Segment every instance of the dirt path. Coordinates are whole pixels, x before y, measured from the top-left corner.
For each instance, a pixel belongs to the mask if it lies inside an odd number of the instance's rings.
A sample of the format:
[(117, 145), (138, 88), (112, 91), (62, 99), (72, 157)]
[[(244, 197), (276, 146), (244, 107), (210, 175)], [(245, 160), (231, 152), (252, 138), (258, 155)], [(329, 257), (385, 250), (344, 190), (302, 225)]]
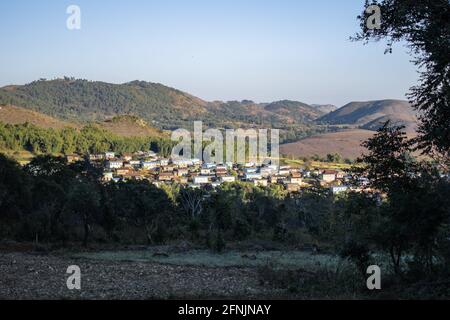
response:
[[(257, 299), (277, 296), (274, 290), (260, 285), (257, 278), (256, 270), (249, 268), (214, 268), (164, 265), (152, 263), (130, 262), (112, 262), (70, 258), (52, 255), (40, 255), (25, 253), (0, 253), (0, 299), (167, 299), (186, 298), (190, 299), (203, 298), (240, 298)], [(68, 290), (66, 285), (67, 277), (66, 270), (69, 265), (78, 265), (81, 269), (81, 290)]]

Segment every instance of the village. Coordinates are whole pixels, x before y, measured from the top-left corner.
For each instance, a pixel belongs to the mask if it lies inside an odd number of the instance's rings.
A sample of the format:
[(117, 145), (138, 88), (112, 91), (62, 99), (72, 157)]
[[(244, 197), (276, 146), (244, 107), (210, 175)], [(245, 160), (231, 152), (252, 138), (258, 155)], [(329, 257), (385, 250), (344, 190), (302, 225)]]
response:
[[(266, 187), (272, 185), (279, 185), (289, 192), (297, 192), (304, 188), (317, 187), (327, 188), (334, 194), (346, 192), (349, 188), (349, 182), (351, 178), (345, 171), (326, 168), (318, 168), (310, 169), (299, 166), (263, 164), (252, 162), (241, 164), (228, 162), (223, 164), (207, 163), (199, 159), (174, 159), (161, 157), (152, 151), (129, 154), (117, 154), (113, 152), (107, 152), (99, 154), (89, 154), (89, 161), (94, 165), (103, 169), (102, 181), (106, 183), (135, 180), (147, 180), (156, 185), (175, 183), (193, 188), (200, 188), (208, 186), (215, 188), (225, 183), (231, 183), (239, 181), (251, 183), (255, 186)], [(80, 160), (80, 156), (72, 155), (67, 157), (68, 163)], [(365, 183), (365, 178), (360, 178), (361, 183)]]

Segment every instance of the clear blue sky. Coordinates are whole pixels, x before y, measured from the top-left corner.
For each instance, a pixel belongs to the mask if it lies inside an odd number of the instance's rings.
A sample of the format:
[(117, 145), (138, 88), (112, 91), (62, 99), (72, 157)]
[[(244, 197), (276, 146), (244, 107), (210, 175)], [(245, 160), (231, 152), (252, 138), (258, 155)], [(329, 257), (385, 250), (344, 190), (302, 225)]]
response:
[[(40, 78), (52, 78), (66, 76), (118, 83), (139, 80), (158, 82), (186, 91), (207, 100), (234, 100), (249, 99), (262, 102), (283, 99), (299, 100), (309, 103), (328, 103), (342, 105), (350, 101), (390, 98), (404, 99), (409, 87), (417, 82), (417, 75), (405, 48), (397, 44), (393, 55), (384, 55), (384, 43), (373, 44), (352, 43), (347, 39), (359, 29), (356, 17), (361, 11), (364, 0), (333, 1), (329, 0), (135, 0), (1, 0), (0, 5), (0, 86), (11, 84), (24, 84)], [(66, 7), (72, 4), (80, 5), (82, 13), (82, 30), (70, 32), (66, 27)]]

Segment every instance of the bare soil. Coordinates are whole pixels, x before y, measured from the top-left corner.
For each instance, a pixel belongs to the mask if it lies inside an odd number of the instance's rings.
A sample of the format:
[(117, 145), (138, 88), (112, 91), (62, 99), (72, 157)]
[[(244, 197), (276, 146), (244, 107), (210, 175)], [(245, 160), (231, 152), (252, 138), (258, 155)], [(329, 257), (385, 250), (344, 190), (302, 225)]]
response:
[[(83, 258), (73, 258), (65, 255), (41, 254), (26, 252), (8, 252), (0, 254), (0, 299), (29, 299), (33, 300), (50, 299), (194, 299), (216, 298), (221, 299), (236, 298), (254, 299), (275, 298), (282, 293), (274, 289), (260, 284), (257, 277), (257, 272), (255, 268), (188, 266), (165, 265), (151, 262), (139, 262), (92, 260)], [(78, 265), (81, 269), (81, 290), (68, 290), (66, 283), (67, 279), (70, 275), (65, 272), (70, 265)]]

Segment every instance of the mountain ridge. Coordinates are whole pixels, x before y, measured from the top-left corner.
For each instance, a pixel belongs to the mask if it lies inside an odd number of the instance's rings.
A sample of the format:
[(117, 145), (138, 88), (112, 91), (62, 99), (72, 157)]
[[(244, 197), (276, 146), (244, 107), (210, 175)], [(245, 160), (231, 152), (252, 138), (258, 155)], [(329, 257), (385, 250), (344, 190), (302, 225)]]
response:
[(250, 100), (221, 102), (209, 102), (182, 91), (161, 84), (142, 81), (133, 81), (121, 84), (113, 84), (105, 82), (67, 78), (48, 80), (42, 79), (22, 86), (14, 85), (0, 88), (0, 104), (8, 104), (30, 109), (57, 118), (65, 120), (88, 121), (104, 120), (119, 115), (130, 115), (139, 117), (161, 129), (173, 129), (195, 120), (203, 120), (207, 125), (219, 127), (222, 122), (227, 126), (255, 125), (270, 124), (274, 127), (289, 124), (301, 125), (306, 124), (312, 124), (315, 119), (325, 114), (321, 110), (302, 102), (285, 100), (266, 103), (256, 103)]

